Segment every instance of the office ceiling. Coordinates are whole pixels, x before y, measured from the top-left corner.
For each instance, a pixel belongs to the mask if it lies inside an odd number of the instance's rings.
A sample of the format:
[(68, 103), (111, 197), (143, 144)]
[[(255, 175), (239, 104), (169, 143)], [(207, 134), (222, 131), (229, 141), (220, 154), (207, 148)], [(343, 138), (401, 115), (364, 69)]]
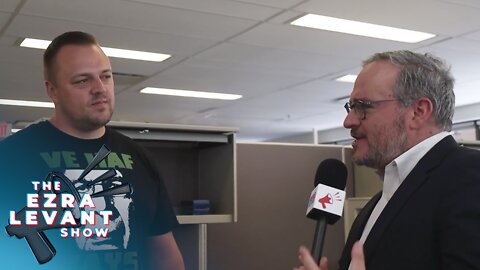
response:
[[(358, 1), (304, 0), (58, 0), (0, 0), (0, 99), (17, 99), (49, 101), (43, 86), (41, 57), (44, 51), (17, 47), (23, 37), (50, 39), (65, 31), (80, 30), (94, 34), (103, 46), (159, 52), (174, 55), (162, 63), (116, 59), (111, 59), (116, 78), (116, 109), (113, 120), (126, 121), (239, 127), (239, 140), (270, 140), (320, 130), (341, 127), (345, 114), (343, 105), (352, 88), (352, 83), (335, 82), (334, 78), (359, 71), (361, 61), (375, 52), (389, 50), (408, 49), (420, 52), (432, 52), (448, 61), (457, 80), (456, 89), (457, 107), (480, 103), (480, 2), (475, 0), (368, 0)], [(389, 41), (292, 26), (289, 22), (306, 13), (312, 13), (438, 34), (435, 38), (414, 44)], [(227, 101), (141, 94), (139, 90), (146, 86), (239, 94), (244, 98), (234, 101)], [(52, 114), (53, 109), (4, 106), (0, 105), (0, 120), (21, 125)], [(480, 118), (475, 109), (455, 121)]]

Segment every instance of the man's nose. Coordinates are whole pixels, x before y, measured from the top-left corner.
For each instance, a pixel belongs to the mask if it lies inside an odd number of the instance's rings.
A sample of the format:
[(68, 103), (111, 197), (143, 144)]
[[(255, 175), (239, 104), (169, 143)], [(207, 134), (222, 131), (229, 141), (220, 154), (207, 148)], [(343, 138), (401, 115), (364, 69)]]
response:
[(106, 90), (105, 84), (104, 83), (101, 78), (96, 78), (94, 79), (93, 80), (92, 91), (95, 92), (105, 92)]
[(357, 126), (360, 124), (360, 120), (359, 119), (356, 115), (353, 110), (349, 112), (348, 111), (347, 115), (344, 120), (343, 125), (345, 128), (350, 129), (355, 126)]

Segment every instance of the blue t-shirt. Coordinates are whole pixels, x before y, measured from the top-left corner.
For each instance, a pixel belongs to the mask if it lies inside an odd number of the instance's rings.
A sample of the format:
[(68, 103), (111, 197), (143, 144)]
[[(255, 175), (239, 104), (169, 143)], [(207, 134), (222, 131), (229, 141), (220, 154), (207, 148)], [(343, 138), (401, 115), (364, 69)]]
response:
[[(107, 127), (105, 134), (101, 138), (88, 140), (80, 139), (64, 133), (56, 128), (49, 121), (43, 121), (24, 129), (0, 142), (0, 155), (1, 207), (0, 226), (8, 226), (11, 211), (20, 216), (18, 212), (27, 205), (27, 194), (37, 194), (47, 178), (53, 172), (70, 181), (81, 198), (86, 196), (86, 206), (79, 211), (92, 214), (90, 221), (86, 220), (83, 225), (72, 228), (51, 228), (42, 232), (56, 251), (56, 255), (46, 263), (39, 264), (25, 238), (10, 237), (5, 231), (0, 232), (0, 263), (2, 269), (143, 269), (142, 265), (146, 260), (142, 257), (145, 252), (145, 241), (148, 236), (163, 234), (171, 231), (178, 223), (159, 172), (152, 160), (143, 149), (127, 137)], [(95, 162), (95, 156), (104, 145), (111, 152), (102, 159)], [(42, 211), (52, 214), (51, 209), (40, 207), (37, 212), (38, 220), (43, 220)], [(54, 224), (59, 224), (67, 211), (58, 211)], [(56, 210), (68, 210), (73, 215), (74, 209), (56, 207)], [(32, 182), (40, 182), (36, 191)], [(54, 202), (61, 203), (60, 193)], [(39, 197), (44, 193), (54, 193), (47, 190), (40, 192)], [(109, 213), (107, 217), (100, 213)], [(15, 232), (18, 228), (10, 227)], [(77, 212), (74, 217), (80, 217)], [(18, 220), (24, 224), (25, 220)], [(61, 188), (69, 186), (65, 184)]]

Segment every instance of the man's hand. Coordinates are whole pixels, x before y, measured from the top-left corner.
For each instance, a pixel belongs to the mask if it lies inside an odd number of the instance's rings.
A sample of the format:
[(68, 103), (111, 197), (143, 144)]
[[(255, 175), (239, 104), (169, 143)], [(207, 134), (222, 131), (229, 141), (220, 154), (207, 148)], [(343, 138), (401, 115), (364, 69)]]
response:
[(328, 261), (326, 257), (321, 258), (319, 266), (317, 265), (312, 256), (310, 252), (305, 246), (301, 246), (299, 249), (299, 253), (298, 257), (301, 265), (302, 266), (294, 268), (294, 270), (328, 270)]
[(353, 245), (351, 255), (352, 258), (351, 263), (351, 270), (366, 270), (365, 263), (363, 248), (363, 244), (358, 241)]
[[(312, 256), (309, 250), (305, 246), (301, 246), (299, 250), (299, 259), (301, 266), (293, 269), (296, 270), (328, 270), (328, 261), (326, 257), (322, 257), (320, 261), (319, 265), (317, 265)], [(352, 259), (351, 264), (351, 270), (365, 270), (365, 266), (363, 249), (363, 245), (358, 241), (353, 245), (351, 255)]]

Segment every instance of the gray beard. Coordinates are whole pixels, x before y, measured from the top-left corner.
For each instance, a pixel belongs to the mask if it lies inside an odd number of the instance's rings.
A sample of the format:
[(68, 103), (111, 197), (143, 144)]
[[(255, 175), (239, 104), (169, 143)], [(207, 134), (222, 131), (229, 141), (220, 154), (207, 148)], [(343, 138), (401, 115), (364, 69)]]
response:
[[(369, 151), (364, 158), (354, 161), (358, 165), (363, 165), (380, 171), (384, 170), (385, 166), (387, 165), (397, 157), (407, 150), (407, 138), (404, 127), (397, 118), (393, 127), (396, 134), (390, 138), (382, 138), (377, 144), (373, 145), (369, 144)], [(388, 134), (386, 131), (384, 134)]]

